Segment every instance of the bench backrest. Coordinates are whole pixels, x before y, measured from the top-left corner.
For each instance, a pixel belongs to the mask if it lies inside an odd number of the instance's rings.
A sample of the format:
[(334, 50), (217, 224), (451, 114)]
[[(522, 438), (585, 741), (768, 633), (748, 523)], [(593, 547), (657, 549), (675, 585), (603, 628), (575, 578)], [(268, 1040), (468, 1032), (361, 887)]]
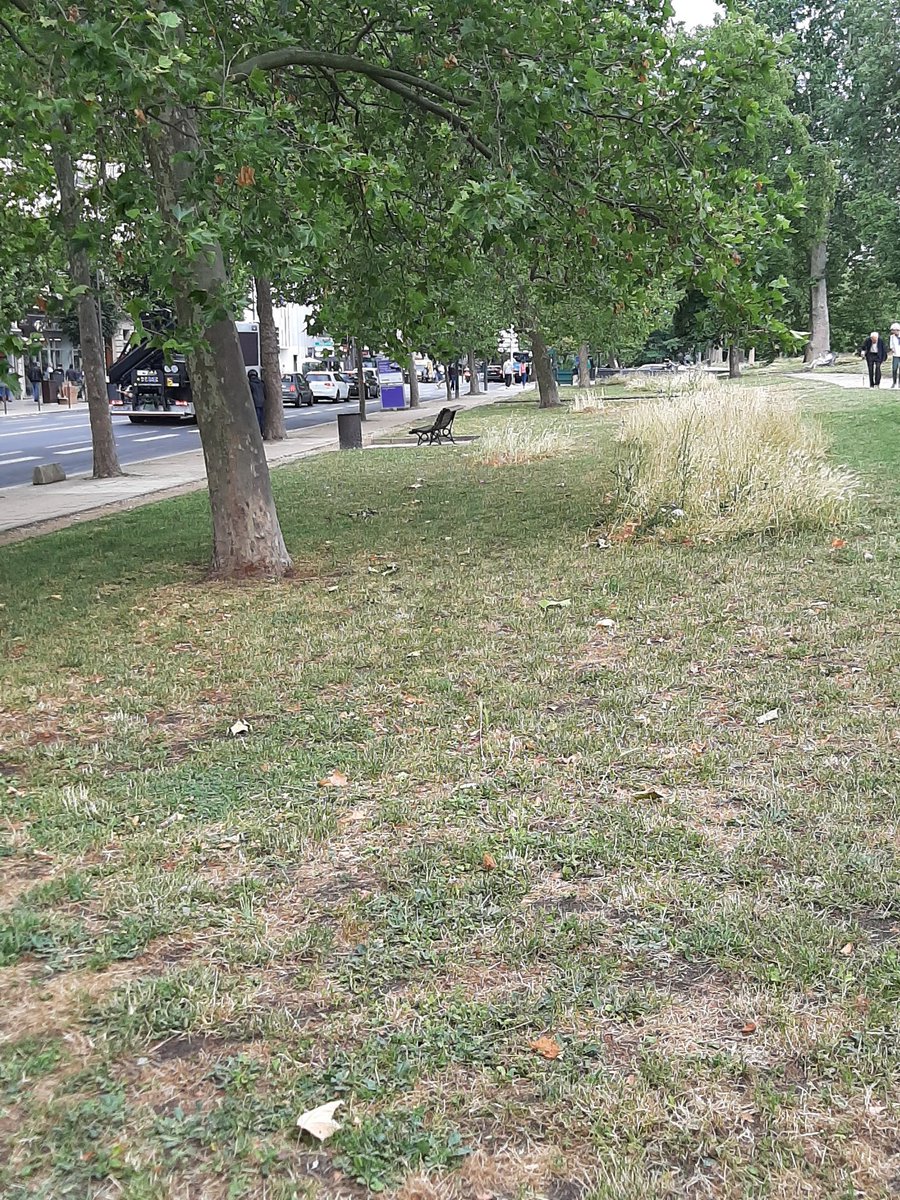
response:
[(457, 410), (449, 408), (445, 408), (440, 411), (435, 422), (435, 429), (445, 430), (451, 428)]

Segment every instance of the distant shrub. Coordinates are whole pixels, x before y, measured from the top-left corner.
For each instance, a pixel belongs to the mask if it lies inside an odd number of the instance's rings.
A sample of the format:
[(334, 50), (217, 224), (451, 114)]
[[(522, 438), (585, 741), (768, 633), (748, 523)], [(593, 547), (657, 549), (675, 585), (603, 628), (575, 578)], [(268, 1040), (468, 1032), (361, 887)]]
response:
[(829, 465), (822, 430), (803, 419), (798, 404), (763, 391), (723, 386), (687, 391), (635, 404), (626, 411), (617, 454), (618, 499), (627, 517), (645, 526), (680, 522), (685, 529), (745, 533), (831, 526), (846, 520), (855, 490), (855, 479), (847, 470)]

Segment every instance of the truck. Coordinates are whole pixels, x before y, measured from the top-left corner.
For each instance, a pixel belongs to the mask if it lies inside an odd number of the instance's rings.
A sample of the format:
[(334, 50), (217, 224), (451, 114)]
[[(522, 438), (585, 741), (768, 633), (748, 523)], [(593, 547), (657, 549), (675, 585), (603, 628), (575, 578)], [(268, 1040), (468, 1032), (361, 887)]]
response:
[[(187, 423), (196, 421), (186, 357), (177, 353), (168, 362), (163, 350), (147, 342), (127, 348), (108, 371), (110, 411), (115, 414), (126, 415), (132, 423), (175, 420)], [(259, 328), (257, 322), (236, 322), (245, 368), (260, 370)]]

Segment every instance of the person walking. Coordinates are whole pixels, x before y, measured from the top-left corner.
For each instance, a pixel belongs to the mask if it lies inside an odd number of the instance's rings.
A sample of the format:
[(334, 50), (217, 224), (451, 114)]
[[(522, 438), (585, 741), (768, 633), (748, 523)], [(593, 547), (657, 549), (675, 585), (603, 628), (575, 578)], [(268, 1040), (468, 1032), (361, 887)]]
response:
[(873, 330), (860, 349), (860, 354), (865, 358), (868, 370), (869, 386), (873, 388), (880, 387), (881, 379), (881, 368), (887, 356), (887, 352), (882, 338), (879, 332)]
[(896, 388), (900, 382), (900, 323), (895, 322), (891, 325), (890, 336), (890, 349), (892, 357), (892, 388)]
[(43, 372), (40, 365), (32, 358), (27, 365), (25, 371), (26, 378), (31, 392), (32, 398), (35, 403), (40, 403), (41, 399), (41, 386), (43, 379)]
[(513, 380), (513, 376), (516, 365), (511, 356), (503, 363), (503, 375), (506, 388), (510, 388)]
[(263, 382), (255, 369), (251, 369), (248, 373), (248, 380), (251, 394), (260, 430), (261, 434), (263, 430), (265, 400), (265, 391)]
[(529, 375), (529, 365), (527, 360), (522, 360), (519, 365), (520, 369), (520, 381), (522, 388), (527, 386)]

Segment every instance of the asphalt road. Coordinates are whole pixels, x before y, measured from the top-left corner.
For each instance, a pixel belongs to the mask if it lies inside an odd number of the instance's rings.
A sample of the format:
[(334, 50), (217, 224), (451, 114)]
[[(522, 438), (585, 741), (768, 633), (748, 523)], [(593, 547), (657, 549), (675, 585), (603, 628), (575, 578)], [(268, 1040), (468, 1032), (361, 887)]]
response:
[[(89, 423), (87, 409), (72, 410), (53, 408), (26, 417), (6, 418), (0, 415), (0, 489), (30, 483), (34, 467), (44, 463), (59, 462), (69, 476), (88, 473), (93, 469)], [(132, 424), (125, 416), (113, 415), (120, 460), (123, 466), (197, 449), (200, 443), (196, 425), (152, 423)], [(356, 401), (340, 404), (317, 404), (309, 408), (286, 408), (285, 413), (287, 428), (294, 429), (336, 422), (337, 412), (353, 410)], [(445, 399), (444, 385), (424, 384), (420, 386), (420, 397), (427, 411), (434, 412), (435, 402)], [(11, 412), (23, 411), (26, 401), (18, 400), (11, 405)], [(368, 405), (370, 412), (380, 409), (379, 402), (370, 400)]]

